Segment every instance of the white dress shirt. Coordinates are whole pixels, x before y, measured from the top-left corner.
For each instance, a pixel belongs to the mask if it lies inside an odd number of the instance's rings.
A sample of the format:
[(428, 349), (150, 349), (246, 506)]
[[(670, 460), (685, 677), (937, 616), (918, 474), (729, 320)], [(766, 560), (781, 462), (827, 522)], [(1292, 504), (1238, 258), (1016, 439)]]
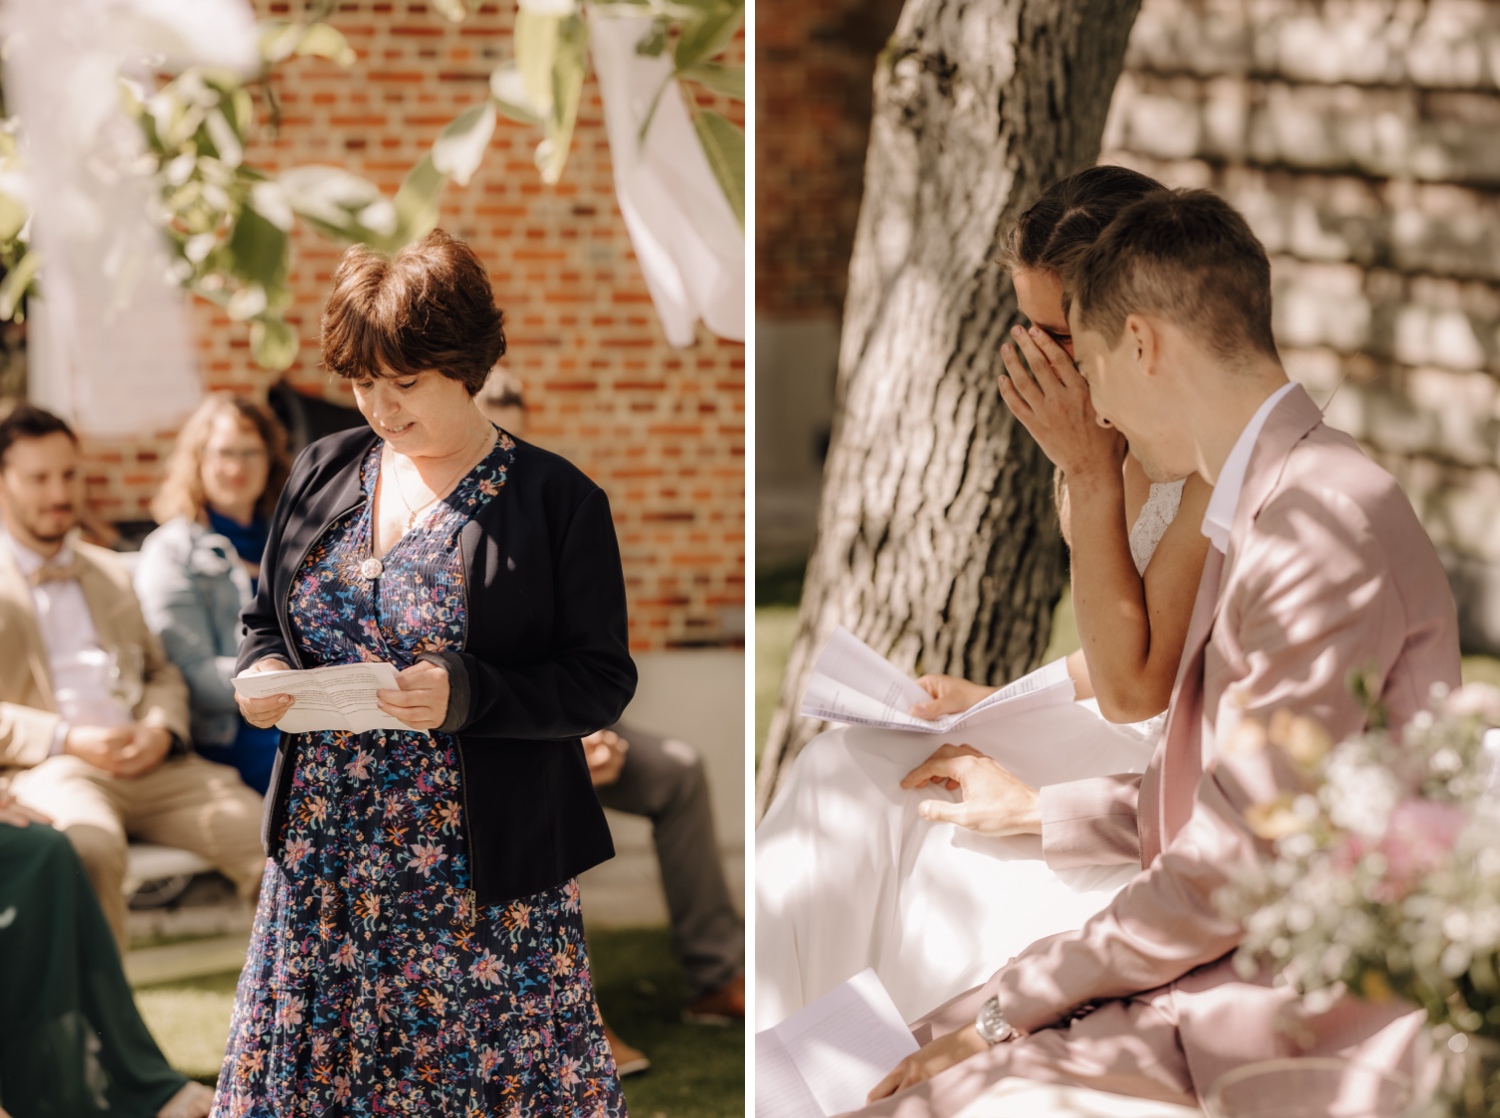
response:
[(1200, 530), (1221, 553), (1227, 553), (1230, 536), (1251, 454), (1270, 413), (1278, 402), (1296, 386), (1294, 382), (1289, 382), (1266, 399), (1243, 430), (1225, 461), (1213, 489)]

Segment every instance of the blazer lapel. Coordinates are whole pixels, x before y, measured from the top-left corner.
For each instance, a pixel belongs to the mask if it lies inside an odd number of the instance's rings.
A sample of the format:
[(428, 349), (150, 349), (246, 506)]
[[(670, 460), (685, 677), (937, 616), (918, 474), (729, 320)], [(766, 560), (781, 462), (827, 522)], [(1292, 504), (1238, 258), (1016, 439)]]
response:
[(1203, 770), (1203, 738), (1207, 721), (1203, 688), (1207, 649), (1225, 598), (1224, 591), (1249, 528), (1275, 488), (1292, 448), (1322, 421), (1322, 414), (1302, 387), (1297, 385), (1271, 410), (1251, 452), (1234, 517), (1227, 554), (1210, 547), (1169, 708), (1168, 723), (1143, 781), (1138, 811), (1143, 867), (1148, 865), (1190, 817), (1196, 787)]
[(35, 615), (35, 606), (28, 581), (15, 560), (9, 546), (0, 541), (0, 601), (7, 606), (19, 629), (17, 636), (38, 690), (49, 708), (55, 708), (55, 699), (45, 647)]
[(132, 638), (139, 640), (138, 635), (127, 633), (121, 624), (121, 616), (125, 613), (128, 604), (125, 596), (94, 562), (74, 548), (78, 572), (78, 579), (101, 646), (107, 649), (116, 649)]

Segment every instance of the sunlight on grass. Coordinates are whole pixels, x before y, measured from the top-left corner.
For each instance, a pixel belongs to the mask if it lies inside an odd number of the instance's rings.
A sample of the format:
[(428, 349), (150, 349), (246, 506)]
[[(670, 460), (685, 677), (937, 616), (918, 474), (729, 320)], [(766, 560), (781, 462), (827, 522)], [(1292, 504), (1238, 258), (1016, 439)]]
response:
[[(744, 1027), (719, 1028), (687, 1025), (679, 1019), (685, 984), (666, 928), (590, 930), (588, 938), (592, 970), (601, 1007), (612, 1027), (652, 1058), (651, 1071), (624, 1081), (629, 1111), (640, 1118), (726, 1118), (744, 1113)], [(228, 1033), (237, 974), (229, 973), (139, 989), (136, 1000), (147, 1023), (171, 1064), (186, 1074), (212, 1084), (217, 1075)]]

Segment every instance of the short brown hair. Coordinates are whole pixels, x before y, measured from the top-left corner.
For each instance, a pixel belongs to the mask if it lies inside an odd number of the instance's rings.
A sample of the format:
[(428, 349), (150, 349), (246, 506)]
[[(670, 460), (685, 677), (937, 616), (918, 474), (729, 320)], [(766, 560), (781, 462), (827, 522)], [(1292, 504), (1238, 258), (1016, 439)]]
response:
[(1113, 165), (1093, 165), (1052, 183), (1017, 220), (1004, 241), (1001, 261), (1007, 268), (1044, 269), (1063, 275), (1123, 209), (1147, 195), (1167, 189), (1161, 183), (1129, 168)]
[(271, 515), (289, 476), (290, 464), (285, 430), (269, 409), (248, 399), (227, 393), (215, 393), (209, 395), (185, 422), (168, 461), (165, 480), (151, 503), (152, 514), (159, 524), (180, 516), (196, 521), (203, 520), (206, 500), (202, 483), (202, 456), (216, 420), (223, 415), (233, 416), (240, 423), (255, 429), (267, 451), (269, 467), (265, 488), (256, 503), (256, 514), (264, 518)]
[(1123, 210), (1092, 246), (1084, 251), (1063, 281), (1067, 299), (1076, 307), (1080, 326), (1100, 333), (1111, 348), (1119, 342), (1128, 314), (1157, 314), (1200, 339), (1208, 350), (1229, 364), (1240, 364), (1249, 349), (1274, 359), (1278, 357), (1272, 329), (1272, 303), (1269, 259), (1242, 215), (1217, 195), (1205, 190), (1182, 190), (1150, 194)]
[(64, 420), (50, 412), (24, 402), (16, 405), (0, 421), (0, 470), (4, 469), (6, 457), (10, 448), (17, 443), (26, 440), (39, 439), (58, 433), (66, 435), (76, 446), (78, 442), (77, 435)]
[(326, 368), (345, 379), (393, 375), (407, 376), (432, 369), (464, 385), (472, 397), (483, 387), (490, 368), (506, 353), (502, 311), (496, 306), (486, 271), (474, 251), (438, 228), (390, 258), (360, 244), (347, 249), (335, 274), (321, 324), (323, 358)]

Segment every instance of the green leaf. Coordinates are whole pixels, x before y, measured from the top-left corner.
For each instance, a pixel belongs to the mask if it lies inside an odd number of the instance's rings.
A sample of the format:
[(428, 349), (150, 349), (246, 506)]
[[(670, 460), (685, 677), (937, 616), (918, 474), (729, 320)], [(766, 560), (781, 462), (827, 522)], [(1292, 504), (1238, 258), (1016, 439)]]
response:
[(740, 101), (745, 101), (745, 70), (743, 66), (730, 66), (711, 62), (701, 64), (678, 74), (678, 78), (696, 82), (710, 89)]
[(495, 109), (492, 102), (486, 101), (465, 111), (444, 128), (432, 146), (431, 155), (433, 166), (439, 171), (449, 176), (460, 186), (465, 186), (481, 163), (495, 127)]
[(517, 67), (524, 85), (527, 101), (538, 109), (543, 120), (545, 138), (536, 149), (536, 162), (544, 181), (550, 185), (559, 181), (569, 152), (586, 72), (587, 56), (587, 27), (580, 15), (561, 16), (523, 8), (517, 13), (514, 37)]
[(244, 153), (242, 142), (222, 112), (217, 107), (208, 113), (205, 119), (205, 127), (217, 158), (228, 167), (235, 168), (242, 162)]
[(422, 237), (436, 227), (440, 210), (440, 196), (446, 177), (433, 166), (432, 155), (428, 154), (422, 157), (407, 175), (398, 191), (394, 201), (398, 217), (398, 226), (394, 236), (378, 247), (397, 249)]
[(491, 98), (497, 110), (511, 120), (528, 125), (542, 125), (544, 113), (530, 101), (522, 75), (516, 62), (511, 60), (501, 64), (491, 73), (490, 82)]
[(283, 20), (264, 20), (258, 24), (260, 54), (267, 63), (278, 63), (292, 56), (301, 42), (306, 29), (304, 24)]
[(562, 17), (536, 13), (521, 9), (516, 14), (514, 33), (515, 62), (521, 76), (527, 104), (535, 106), (544, 122), (550, 118), (554, 100), (553, 68), (559, 49), (559, 28), (563, 21)]
[(719, 113), (701, 109), (694, 114), (694, 125), (708, 161), (742, 229), (745, 221), (745, 174), (744, 135), (741, 129)]
[(323, 58), (333, 62), (342, 67), (348, 67), (357, 60), (357, 54), (341, 32), (328, 23), (315, 23), (307, 28), (296, 52), (299, 56), (310, 56)]
[(711, 59), (725, 50), (743, 23), (744, 15), (743, 1), (716, 8), (698, 19), (687, 22), (682, 28), (674, 52), (675, 68), (680, 72), (689, 70)]
[(0, 283), (0, 320), (10, 320), (16, 316), (22, 297), (36, 275), (40, 264), (40, 255), (35, 251), (28, 251), (7, 273)]
[(663, 18), (655, 19), (650, 28), (637, 43), (635, 49), (635, 54), (646, 57), (660, 57), (668, 45), (670, 28), (670, 22)]
[(295, 361), (299, 345), (298, 333), (294, 328), (279, 317), (266, 316), (252, 322), (250, 330), (250, 344), (253, 357), (262, 368), (275, 371), (285, 370)]
[(288, 268), (289, 235), (248, 204), (241, 210), (227, 244), (231, 274), (247, 283), (258, 283), (268, 294), (285, 287)]

